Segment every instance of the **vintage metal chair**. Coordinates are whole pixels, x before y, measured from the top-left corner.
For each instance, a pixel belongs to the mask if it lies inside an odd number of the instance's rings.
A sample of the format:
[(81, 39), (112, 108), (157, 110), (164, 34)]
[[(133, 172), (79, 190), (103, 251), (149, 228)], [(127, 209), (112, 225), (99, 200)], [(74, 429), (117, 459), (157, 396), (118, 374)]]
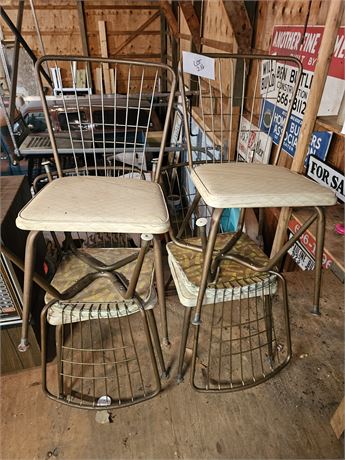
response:
[[(336, 201), (334, 193), (304, 177), (277, 165), (296, 96), (301, 75), (301, 65), (297, 59), (277, 56), (229, 55), (207, 55), (214, 59), (214, 79), (186, 74), (180, 70), (180, 81), (188, 154), (186, 172), (170, 174), (170, 193), (179, 181), (193, 191), (192, 198), (183, 198), (189, 206), (177, 233), (171, 232), (172, 242), (167, 245), (171, 270), (181, 303), (186, 306), (178, 366), (178, 381), (182, 378), (183, 364), (192, 306), (194, 331), (191, 378), (192, 386), (199, 391), (232, 391), (256, 385), (274, 375), (290, 361), (291, 345), (285, 280), (278, 270), (279, 260), (313, 222), (318, 221), (315, 279), (314, 310), (318, 314), (319, 307), (321, 264), (324, 233), (324, 218), (321, 206), (333, 205)], [(314, 206), (315, 211), (293, 238), (288, 241), (277, 255), (269, 259), (256, 244), (242, 232), (247, 208)], [(224, 227), (224, 218), (230, 209), (240, 210), (238, 224), (233, 233), (219, 234), (219, 228)], [(278, 145), (273, 147), (274, 164), (264, 164), (263, 157), (268, 160), (272, 143), (269, 137), (277, 127), (276, 118), (278, 111), (281, 122), (274, 137)], [(194, 230), (199, 216), (200, 238), (180, 239), (187, 227)], [(289, 68), (294, 75), (289, 86), (284, 89), (283, 78)], [(281, 284), (282, 302), (273, 304), (279, 283)], [(274, 80), (264, 79), (264, 72), (271, 68)], [(284, 109), (277, 108), (285, 90)], [(276, 335), (278, 331), (283, 334), (281, 339)]]
[[(105, 406), (130, 404), (154, 395), (159, 389), (155, 356), (152, 346), (151, 334), (163, 374), (166, 373), (152, 309), (157, 299), (152, 284), (155, 277), (161, 319), (163, 343), (168, 342), (160, 236), (169, 229), (169, 218), (162, 191), (157, 181), (160, 171), (176, 83), (173, 71), (166, 65), (123, 60), (74, 57), (47, 56), (37, 61), (36, 72), (56, 170), (50, 169), (47, 174), (48, 182), (20, 212), (17, 219), (17, 226), (29, 231), (25, 259), (23, 326), (20, 350), (25, 351), (28, 346), (27, 333), (36, 236), (41, 232), (51, 232), (57, 248), (62, 241), (66, 253), (51, 284), (46, 290), (51, 296), (42, 317), (43, 345), (46, 337), (46, 320), (57, 327), (57, 348), (59, 372), (58, 392), (54, 395), (48, 390), (49, 395), (76, 406), (97, 408), (103, 402)], [(141, 316), (145, 333), (146, 347), (156, 385), (156, 391), (146, 391), (142, 380), (137, 385), (143, 394), (138, 396), (130, 382), (132, 373), (142, 374), (143, 364), (139, 365), (137, 335), (131, 336), (130, 318)], [(44, 93), (41, 71), (44, 64), (64, 78), (59, 90), (60, 96), (52, 103)], [(79, 248), (81, 236), (94, 234), (116, 235), (115, 247), (101, 251), (97, 248)], [(121, 386), (114, 387), (112, 396), (102, 388), (100, 394), (95, 388), (86, 390), (86, 382), (107, 382), (122, 375), (116, 367), (125, 365), (127, 396)], [(172, 90), (164, 94), (157, 92), (160, 72), (169, 72)], [(151, 179), (150, 162), (155, 154), (159, 160), (155, 176)], [(99, 94), (92, 95), (88, 70), (98, 84)], [(160, 122), (155, 107), (164, 107), (164, 119)], [(159, 148), (150, 146), (151, 136), (159, 140)], [(122, 335), (124, 324), (128, 325), (129, 341)], [(43, 370), (45, 378), (46, 350), (43, 346)], [(80, 88), (79, 76), (86, 78), (84, 87)], [(99, 322), (99, 336), (96, 341), (94, 330)], [(72, 382), (84, 383), (84, 387), (76, 389)], [(77, 347), (72, 343), (76, 336), (81, 341)], [(103, 367), (104, 371), (95, 375), (91, 373)], [(137, 366), (136, 371), (131, 367), (134, 362)], [(133, 351), (126, 357), (127, 349)], [(63, 238), (56, 232), (63, 232)], [(72, 379), (68, 385), (65, 380)]]

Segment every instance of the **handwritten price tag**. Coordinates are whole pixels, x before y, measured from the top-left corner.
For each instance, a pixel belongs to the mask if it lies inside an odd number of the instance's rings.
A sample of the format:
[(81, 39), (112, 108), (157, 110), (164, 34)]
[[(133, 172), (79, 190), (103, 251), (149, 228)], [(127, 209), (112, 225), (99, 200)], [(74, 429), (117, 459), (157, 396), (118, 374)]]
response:
[(215, 59), (202, 55), (194, 53), (183, 51), (182, 55), (183, 59), (183, 68), (184, 72), (192, 74), (198, 76), (207, 78), (213, 80), (215, 79)]

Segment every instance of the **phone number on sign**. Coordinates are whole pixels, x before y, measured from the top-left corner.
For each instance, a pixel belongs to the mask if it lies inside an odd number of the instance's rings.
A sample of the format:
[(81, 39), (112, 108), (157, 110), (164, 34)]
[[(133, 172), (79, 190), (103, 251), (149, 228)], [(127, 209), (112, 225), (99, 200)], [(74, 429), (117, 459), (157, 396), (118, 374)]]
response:
[[(316, 246), (316, 241), (313, 235), (307, 231), (301, 235), (299, 241), (311, 255), (315, 258)], [(331, 267), (333, 261), (326, 252), (323, 252), (322, 260), (322, 264), (323, 268), (328, 269)], [(289, 223), (289, 228), (294, 235), (301, 227), (300, 223), (293, 219)]]

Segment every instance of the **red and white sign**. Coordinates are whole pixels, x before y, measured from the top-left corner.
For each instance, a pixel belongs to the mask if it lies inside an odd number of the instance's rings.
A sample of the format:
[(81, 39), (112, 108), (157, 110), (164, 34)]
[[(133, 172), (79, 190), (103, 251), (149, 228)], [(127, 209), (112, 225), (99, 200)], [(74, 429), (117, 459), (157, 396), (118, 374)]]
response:
[(240, 126), (237, 149), (240, 160), (248, 162), (261, 163), (267, 164), (269, 161), (272, 144), (272, 139), (268, 135), (263, 132), (249, 120), (242, 116)]
[[(316, 244), (316, 240), (314, 236), (308, 231), (304, 232), (298, 241), (305, 249), (315, 260)], [(329, 254), (324, 250), (322, 260), (322, 265), (324, 269), (328, 269), (332, 266), (333, 261)], [(301, 227), (301, 225), (295, 218), (290, 219), (288, 228), (294, 235)]]
[[(283, 25), (274, 27), (270, 51), (271, 55), (277, 55), (292, 56), (297, 58), (301, 61), (303, 68), (303, 72), (300, 87), (298, 91), (297, 98), (301, 99), (302, 103), (307, 101), (313, 77), (324, 30), (324, 26), (289, 26)], [(323, 95), (318, 114), (320, 116), (337, 115), (339, 110), (345, 88), (345, 27), (340, 27), (337, 36), (333, 56), (331, 61)], [(289, 81), (283, 81), (283, 83), (288, 85)]]

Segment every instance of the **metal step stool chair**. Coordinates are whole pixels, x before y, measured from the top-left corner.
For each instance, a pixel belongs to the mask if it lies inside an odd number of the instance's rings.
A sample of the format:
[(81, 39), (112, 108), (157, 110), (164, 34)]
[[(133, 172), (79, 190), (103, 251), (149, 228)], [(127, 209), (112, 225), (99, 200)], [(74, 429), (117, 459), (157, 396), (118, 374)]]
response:
[[(134, 61), (76, 57), (46, 56), (37, 62), (36, 71), (56, 172), (48, 170), (48, 182), (20, 212), (17, 219), (18, 227), (29, 230), (25, 260), (23, 327), (20, 350), (25, 351), (28, 346), (27, 333), (30, 309), (30, 299), (36, 238), (39, 232), (52, 232), (54, 240), (59, 240), (55, 232), (65, 232), (64, 246), (73, 254), (72, 266), (77, 259), (87, 265), (84, 271), (79, 267), (73, 277), (75, 284), (64, 283), (55, 288), (56, 278), (47, 290), (57, 302), (49, 303), (43, 317), (57, 325), (56, 315), (61, 317), (58, 329), (58, 357), (65, 345), (66, 334), (62, 332), (69, 316), (63, 312), (74, 310), (70, 324), (75, 323), (75, 317), (80, 314), (79, 334), (82, 334), (84, 319), (90, 326), (90, 335), (96, 321), (124, 322), (125, 317), (141, 311), (149, 354), (153, 359), (151, 333), (164, 374), (165, 370), (160, 349), (157, 344), (154, 317), (151, 311), (153, 298), (142, 295), (151, 291), (153, 276), (142, 293), (138, 294), (138, 284), (146, 264), (153, 265), (161, 316), (163, 342), (168, 342), (160, 237), (169, 229), (169, 218), (162, 191), (157, 182), (163, 154), (175, 88), (175, 75), (168, 66)], [(150, 238), (145, 238), (140, 250), (119, 248), (107, 250), (106, 255), (90, 250), (79, 250), (73, 235), (85, 232), (132, 236), (138, 242), (140, 234), (151, 234), (153, 238), (153, 256), (150, 247)], [(55, 75), (63, 75), (64, 85), (60, 80), (59, 95), (52, 105), (44, 93), (42, 78), (42, 65), (47, 65)], [(163, 70), (171, 75), (171, 89), (169, 93), (158, 93), (159, 75)], [(157, 175), (152, 181), (149, 167), (151, 155), (158, 155)], [(164, 119), (161, 125), (154, 107), (157, 101), (166, 108)], [(151, 148), (149, 141), (152, 132), (160, 137), (160, 148)], [(98, 84), (100, 94), (92, 95), (89, 70)], [(105, 296), (102, 284), (106, 281), (118, 295)], [(89, 285), (97, 291), (102, 291), (102, 296), (93, 298), (85, 294)], [(86, 77), (86, 88), (78, 88), (76, 76), (82, 74)], [(134, 394), (127, 398), (125, 404), (142, 399)], [(97, 391), (89, 404), (83, 399), (87, 407), (95, 407)], [(107, 348), (114, 351), (128, 346), (115, 344)], [(90, 368), (100, 369), (100, 364), (95, 361)], [(114, 331), (109, 327), (107, 337), (113, 337)], [(102, 345), (95, 345), (100, 352), (105, 353)], [(152, 360), (152, 367), (156, 375), (157, 365)], [(117, 397), (118, 405), (124, 404), (121, 398)], [(112, 365), (116, 367), (118, 361), (114, 358)], [(77, 351), (83, 353), (82, 343)], [(150, 334), (146, 327), (147, 321), (150, 326)], [(84, 352), (93, 353), (88, 347)], [(76, 404), (83, 407), (79, 399)], [(110, 80), (112, 89), (107, 88)], [(70, 168), (65, 175), (64, 168)], [(99, 319), (94, 311), (99, 311)]]
[[(290, 361), (291, 345), (285, 280), (277, 268), (280, 259), (314, 221), (318, 221), (315, 279), (314, 312), (319, 311), (321, 265), (324, 231), (324, 217), (321, 207), (336, 204), (335, 193), (304, 177), (277, 165), (296, 97), (301, 74), (301, 65), (297, 59), (277, 56), (231, 55), (207, 55), (214, 60), (214, 79), (179, 72), (188, 155), (188, 171), (186, 181), (194, 192), (193, 199), (186, 199), (190, 207), (176, 236), (171, 230), (172, 242), (167, 245), (171, 270), (181, 303), (186, 306), (179, 359), (178, 380), (182, 378), (183, 364), (192, 306), (194, 311), (192, 323), (195, 327), (192, 359), (191, 382), (194, 388), (200, 391), (231, 391), (254, 386), (274, 375)], [(315, 211), (296, 234), (284, 246), (278, 254), (270, 259), (242, 232), (247, 208), (292, 207), (298, 206), (315, 207)], [(219, 230), (224, 224), (224, 213), (230, 209), (240, 210), (238, 224), (234, 232), (219, 236)], [(276, 125), (274, 121), (278, 112), (282, 122), (279, 128), (280, 137), (273, 149), (275, 156), (273, 165), (263, 164), (263, 156), (267, 161), (271, 143), (270, 138)], [(200, 222), (200, 239), (181, 239), (188, 219), (194, 221), (189, 227), (194, 228), (198, 217), (209, 217)], [(288, 70), (294, 75), (283, 102), (285, 110), (279, 110), (279, 101), (282, 97), (283, 79)], [(273, 304), (278, 283), (281, 284), (282, 302)], [(276, 78), (272, 82), (264, 78), (266, 70), (271, 68)], [(276, 337), (278, 329), (284, 334), (282, 341)], [(196, 136), (194, 127), (199, 125), (201, 136)], [(176, 181), (176, 174), (169, 174)], [(200, 202), (204, 211), (200, 213)]]
[[(46, 294), (46, 305), (41, 315), (42, 368), (42, 385), (45, 392), (50, 398), (80, 408), (100, 410), (129, 405), (151, 398), (161, 390), (160, 377), (155, 358), (156, 353), (163, 376), (167, 376), (153, 311), (158, 299), (153, 285), (154, 271), (154, 263), (152, 251), (145, 251), (153, 235), (142, 235), (143, 244), (141, 249), (121, 247), (114, 248), (87, 247), (80, 252), (108, 265), (119, 263), (126, 259), (127, 263), (116, 270), (116, 278), (110, 272), (108, 277), (102, 276), (72, 252), (64, 255), (51, 282), (51, 287), (61, 293), (61, 297), (70, 298), (66, 301), (53, 299), (51, 291)], [(47, 373), (47, 342), (48, 324), (55, 327), (57, 362), (56, 373)], [(130, 280), (134, 279), (133, 274), (138, 266), (136, 261), (143, 259), (134, 295), (126, 296)], [(84, 288), (71, 297), (77, 283), (85, 285)]]

